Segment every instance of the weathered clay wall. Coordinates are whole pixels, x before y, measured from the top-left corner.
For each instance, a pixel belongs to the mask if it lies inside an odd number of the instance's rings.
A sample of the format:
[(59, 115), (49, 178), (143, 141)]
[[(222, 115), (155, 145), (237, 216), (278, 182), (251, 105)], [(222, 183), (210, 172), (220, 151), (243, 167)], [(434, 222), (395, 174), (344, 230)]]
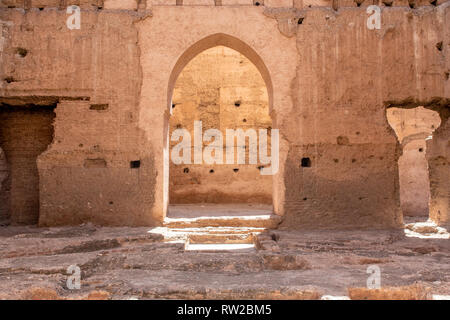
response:
[[(80, 30), (69, 30), (66, 26), (67, 15), (65, 10), (50, 9), (38, 10), (2, 9), (0, 13), (2, 22), (3, 39), (1, 71), (2, 79), (8, 78), (14, 81), (2, 81), (0, 92), (4, 102), (17, 104), (33, 100), (49, 100), (56, 103), (55, 138), (50, 149), (38, 158), (41, 198), (40, 225), (77, 224), (87, 221), (103, 224), (151, 225), (155, 221), (147, 214), (153, 202), (152, 183), (155, 175), (151, 158), (142, 157), (138, 145), (139, 138), (136, 111), (141, 79), (137, 41), (137, 32), (132, 23), (139, 17), (125, 12), (87, 10), (82, 12), (82, 26)], [(141, 160), (140, 168), (130, 169), (130, 161)], [(28, 50), (25, 56), (18, 54), (19, 47)], [(139, 181), (146, 186), (145, 191)]]
[(409, 216), (422, 216), (428, 218), (429, 214), (429, 204), (430, 190), (428, 166), (425, 153), (426, 151), (426, 143), (424, 139), (422, 140), (415, 140), (404, 146), (402, 155), (399, 159), (400, 193), (401, 206), (404, 215)]
[[(367, 30), (366, 23), (365, 1), (358, 10), (354, 2), (342, 2), (338, 12), (331, 9), (331, 2), (305, 4), (305, 10), (266, 11), (269, 6), (293, 6), (289, 1), (268, 1), (262, 6), (175, 6), (175, 1), (147, 4), (147, 11), (143, 10), (142, 1), (137, 4), (139, 11), (106, 9), (98, 10), (87, 0), (83, 6), (81, 30), (70, 30), (65, 27), (66, 11), (46, 7), (42, 10), (0, 9), (2, 29), (0, 76), (3, 80), (0, 95), (5, 102), (48, 96), (57, 101), (54, 144), (38, 160), (41, 196), (40, 220), (42, 225), (71, 224), (91, 221), (104, 224), (153, 225), (161, 223), (164, 216), (168, 187), (165, 166), (168, 116), (167, 99), (172, 71), (187, 50), (191, 53), (219, 44), (231, 46), (247, 55), (263, 74), (264, 81), (270, 80), (269, 101), (274, 128), (281, 129), (280, 170), (273, 178), (274, 211), (285, 218), (282, 226), (286, 228), (323, 228), (398, 227), (401, 223), (398, 170), (399, 144), (386, 119), (385, 106), (410, 102), (417, 105), (439, 103), (448, 109), (449, 87), (449, 7), (447, 3), (410, 9), (405, 1), (394, 1), (393, 8), (383, 7), (381, 30)], [(439, 200), (429, 208), (448, 208), (448, 165), (438, 167), (430, 160), (431, 197)], [(428, 150), (427, 157), (449, 159), (445, 152), (448, 137), (445, 124)], [(310, 167), (301, 167), (302, 158), (310, 158)], [(138, 159), (141, 167), (132, 169), (130, 162)], [(444, 221), (447, 209), (436, 209)], [(223, 34), (205, 42), (200, 41), (214, 34)]]
[(450, 163), (449, 159), (450, 155), (450, 127), (449, 112), (447, 108), (447, 111), (441, 113), (444, 122), (441, 125), (435, 132), (432, 140), (427, 140), (427, 157), (429, 165), (430, 179), (430, 190), (431, 194), (430, 203), (430, 218), (441, 225), (450, 226), (450, 180), (449, 167)]
[[(194, 121), (202, 121), (203, 132), (209, 129), (217, 129), (221, 131), (225, 140), (226, 134), (226, 129), (254, 129), (257, 133), (259, 129), (268, 129), (273, 125), (269, 113), (267, 92), (263, 79), (254, 65), (244, 56), (236, 51), (222, 46), (209, 49), (201, 53), (188, 63), (178, 78), (174, 90), (172, 102), (174, 106), (170, 120), (170, 137), (175, 129), (182, 128), (186, 129), (190, 132), (192, 145), (191, 158), (192, 163), (194, 158), (193, 129)], [(259, 168), (262, 163), (250, 164), (237, 164), (229, 165), (225, 164), (225, 158), (226, 148), (224, 139), (223, 154), (223, 164), (202, 165), (196, 164), (176, 164), (170, 161), (170, 172), (169, 198), (170, 203), (197, 203), (201, 202), (216, 203), (265, 203), (272, 204), (272, 177), (267, 175), (261, 175)], [(171, 147), (179, 143), (179, 141), (171, 141)], [(211, 142), (203, 142), (203, 147), (207, 146)]]
[[(353, 10), (340, 10), (338, 14), (322, 11), (310, 11), (297, 32), (297, 48), (299, 55), (297, 80), (294, 84), (296, 91), (296, 106), (289, 120), (296, 122), (298, 129), (289, 133), (290, 153), (286, 166), (286, 219), (284, 225), (334, 226), (357, 225), (373, 226), (377, 225), (394, 226), (400, 222), (399, 205), (398, 158), (400, 154), (396, 139), (385, 118), (385, 106), (390, 101), (403, 101), (409, 98), (414, 101), (428, 101), (435, 97), (447, 97), (445, 77), (444, 53), (436, 48), (436, 43), (441, 41), (448, 42), (443, 8), (426, 7), (414, 12), (407, 9), (383, 10), (383, 26), (381, 30), (373, 32), (365, 28), (366, 17)], [(306, 156), (312, 159), (311, 168), (299, 167), (299, 158)]]

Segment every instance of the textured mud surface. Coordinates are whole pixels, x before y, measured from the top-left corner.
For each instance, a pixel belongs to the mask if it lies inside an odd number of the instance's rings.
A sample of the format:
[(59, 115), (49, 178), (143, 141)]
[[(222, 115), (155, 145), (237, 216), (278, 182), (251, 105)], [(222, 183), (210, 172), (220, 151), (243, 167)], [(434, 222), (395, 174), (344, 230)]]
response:
[[(0, 299), (27, 298), (81, 298), (100, 291), (100, 298), (126, 299), (135, 298), (185, 298), (216, 298), (318, 299), (324, 295), (349, 296), (349, 288), (364, 288), (368, 277), (367, 266), (376, 265), (381, 268), (381, 284), (383, 288), (419, 285), (435, 295), (450, 295), (450, 241), (445, 230), (431, 226), (410, 224), (405, 231), (325, 231), (319, 232), (265, 231), (253, 237), (255, 248), (228, 250), (185, 251), (185, 238), (166, 228), (108, 228), (89, 225), (67, 228), (0, 227)], [(72, 264), (81, 268), (81, 290), (68, 290), (66, 282), (68, 277), (67, 269)]]

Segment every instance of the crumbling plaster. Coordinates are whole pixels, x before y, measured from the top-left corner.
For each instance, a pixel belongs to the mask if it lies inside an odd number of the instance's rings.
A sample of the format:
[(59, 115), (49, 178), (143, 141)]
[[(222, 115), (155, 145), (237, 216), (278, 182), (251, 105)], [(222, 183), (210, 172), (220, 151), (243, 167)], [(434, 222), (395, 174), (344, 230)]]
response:
[[(49, 150), (39, 157), (41, 201), (40, 225), (75, 224), (88, 221), (111, 225), (160, 225), (166, 213), (168, 196), (167, 142), (170, 93), (177, 74), (193, 55), (215, 45), (229, 46), (245, 55), (257, 66), (268, 86), (273, 128), (280, 128), (280, 170), (273, 178), (273, 197), (275, 213), (285, 218), (280, 228), (396, 228), (402, 224), (399, 197), (398, 167), (399, 145), (386, 119), (386, 107), (393, 102), (400, 104), (404, 101), (438, 103), (448, 110), (449, 88), (449, 2), (410, 8), (405, 4), (397, 6), (395, 0), (393, 8), (383, 7), (381, 30), (366, 29), (365, 4), (359, 8), (345, 1), (336, 12), (326, 3), (302, 9), (303, 20), (290, 37), (280, 32), (277, 19), (264, 15), (264, 6), (184, 6), (147, 4), (145, 10), (139, 1), (139, 10), (82, 8), (82, 29), (70, 30), (65, 27), (66, 11), (55, 8), (34, 9), (0, 8), (3, 42), (1, 77), (13, 81), (3, 81), (0, 88), (0, 99), (10, 101), (30, 97), (57, 97), (55, 138)], [(448, 150), (448, 122), (443, 122), (427, 152), (430, 162), (432, 191), (440, 211), (438, 222), (444, 224), (448, 222)], [(108, 104), (107, 110), (91, 110), (91, 104)], [(300, 167), (303, 157), (310, 158), (312, 165), (308, 168)], [(134, 160), (141, 160), (140, 169), (131, 169), (129, 163)], [(17, 56), (16, 48), (27, 48), (27, 57)], [(86, 166), (86, 160), (104, 159), (90, 162), (99, 167)], [(443, 159), (435, 171), (433, 164), (437, 159)]]

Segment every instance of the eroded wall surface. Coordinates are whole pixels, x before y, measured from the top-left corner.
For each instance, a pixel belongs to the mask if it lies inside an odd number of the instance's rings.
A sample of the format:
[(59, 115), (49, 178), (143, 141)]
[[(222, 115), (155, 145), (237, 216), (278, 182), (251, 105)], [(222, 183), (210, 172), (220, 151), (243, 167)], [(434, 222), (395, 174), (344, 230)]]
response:
[[(274, 128), (280, 129), (280, 170), (273, 178), (273, 196), (275, 213), (284, 216), (283, 228), (356, 228), (399, 227), (402, 223), (399, 192), (398, 160), (400, 148), (394, 132), (386, 121), (386, 107), (394, 105), (437, 105), (448, 110), (449, 88), (449, 3), (438, 1), (436, 6), (417, 1), (410, 7), (407, 1), (394, 1), (391, 7), (382, 4), (382, 21), (380, 30), (367, 29), (367, 0), (358, 7), (354, 1), (332, 2), (265, 1), (258, 6), (245, 3), (236, 7), (234, 0), (217, 7), (207, 1), (199, 6), (176, 6), (176, 1), (126, 1), (123, 6), (116, 1), (81, 1), (82, 25), (78, 31), (66, 28), (67, 13), (59, 1), (27, 1), (27, 11), (22, 1), (2, 1), (0, 12), (1, 28), (1, 102), (22, 104), (38, 99), (56, 101), (55, 137), (49, 149), (38, 158), (40, 181), (40, 225), (75, 224), (88, 221), (112, 225), (159, 225), (164, 217), (168, 198), (167, 145), (169, 111), (167, 98), (173, 69), (180, 57), (195, 44), (212, 46), (214, 41), (243, 50), (261, 68), (268, 69), (264, 79), (270, 78), (269, 106)], [(444, 120), (431, 146), (427, 146), (430, 167), (431, 197), (430, 211), (439, 213), (439, 222), (448, 221), (448, 124)], [(206, 43), (200, 41), (214, 34), (224, 34)], [(309, 158), (310, 166), (301, 166), (302, 158)], [(252, 51), (232, 39), (238, 39), (247, 45)]]
[(403, 214), (407, 216), (418, 216), (429, 217), (429, 206), (430, 190), (428, 164), (426, 157), (426, 143), (424, 139), (422, 140), (415, 140), (403, 147), (403, 153), (399, 160), (400, 190), (400, 197)]
[[(244, 56), (238, 52), (223, 46), (219, 46), (205, 51), (196, 56), (183, 70), (176, 82), (172, 102), (173, 106), (169, 124), (171, 137), (175, 130), (182, 128), (189, 130), (191, 138), (191, 164), (176, 164), (170, 160), (169, 197), (169, 203), (263, 203), (272, 204), (272, 177), (260, 174), (261, 161), (251, 165), (248, 158), (249, 142), (243, 145), (238, 145), (237, 148), (243, 148), (247, 156), (245, 164), (226, 164), (226, 129), (254, 130), (257, 134), (259, 129), (268, 130), (269, 137), (272, 123), (269, 113), (267, 91), (265, 84), (256, 67)], [(218, 129), (223, 135), (222, 164), (194, 164), (194, 121), (201, 121), (203, 134), (207, 129)], [(171, 141), (171, 152), (174, 148), (181, 140)], [(209, 145), (212, 141), (203, 141), (202, 150)], [(236, 158), (238, 149), (234, 148)], [(270, 150), (270, 137), (269, 139), (268, 150)]]
[[(296, 110), (289, 120), (298, 124), (298, 129), (291, 131), (291, 155), (286, 164), (287, 172), (286, 181), (291, 187), (286, 189), (286, 213), (289, 217), (284, 225), (315, 225), (338, 226), (355, 224), (369, 226), (384, 224), (392, 226), (399, 224), (399, 187), (397, 162), (400, 151), (392, 131), (387, 124), (384, 106), (391, 101), (413, 100), (429, 102), (434, 97), (448, 97), (443, 52), (436, 49), (435, 44), (445, 37), (444, 23), (439, 27), (439, 21), (444, 21), (440, 12), (428, 7), (418, 13), (407, 10), (383, 10), (383, 28), (373, 33), (364, 27), (365, 17), (353, 11), (340, 10), (339, 15), (316, 11), (306, 18), (297, 32), (297, 44), (300, 60), (296, 84)], [(301, 168), (298, 164), (298, 158), (306, 155), (312, 159), (312, 168)], [(309, 212), (300, 215), (294, 212)]]
[[(156, 223), (148, 213), (153, 203), (152, 181), (155, 175), (151, 157), (147, 157), (138, 145), (139, 133), (136, 124), (141, 77), (137, 31), (133, 26), (136, 16), (133, 12), (113, 11), (99, 11), (89, 8), (83, 9), (81, 16), (83, 26), (78, 30), (71, 30), (66, 27), (67, 13), (52, 6), (43, 10), (1, 9), (2, 33), (2, 79), (9, 78), (2, 82), (1, 95), (5, 103), (21, 105), (29, 102), (40, 103), (57, 103), (53, 142), (49, 150), (40, 155), (38, 162), (40, 177), (40, 225), (79, 224), (88, 220), (98, 224), (121, 225), (150, 225)], [(141, 159), (140, 169), (132, 169), (129, 162)], [(25, 56), (18, 53), (19, 48), (28, 50)]]
[(430, 177), (430, 191), (431, 195), (430, 200), (430, 218), (439, 224), (445, 226), (450, 226), (450, 185), (449, 172), (450, 140), (450, 128), (449, 113), (447, 108), (447, 111), (441, 111), (443, 121), (440, 127), (435, 132), (432, 140), (427, 140), (427, 157), (429, 165)]

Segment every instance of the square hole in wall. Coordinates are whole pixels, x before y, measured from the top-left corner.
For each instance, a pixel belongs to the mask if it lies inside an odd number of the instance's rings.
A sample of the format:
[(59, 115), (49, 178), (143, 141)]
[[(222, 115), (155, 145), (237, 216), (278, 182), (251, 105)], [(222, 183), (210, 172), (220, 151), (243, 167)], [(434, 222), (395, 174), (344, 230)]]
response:
[(306, 157), (304, 158), (302, 158), (301, 161), (301, 167), (311, 167), (311, 162), (310, 158)]
[(109, 106), (108, 104), (91, 104), (89, 109), (91, 110), (102, 111), (106, 110), (110, 107)]
[(130, 168), (140, 168), (141, 162), (140, 160), (133, 160), (135, 161), (130, 161)]

